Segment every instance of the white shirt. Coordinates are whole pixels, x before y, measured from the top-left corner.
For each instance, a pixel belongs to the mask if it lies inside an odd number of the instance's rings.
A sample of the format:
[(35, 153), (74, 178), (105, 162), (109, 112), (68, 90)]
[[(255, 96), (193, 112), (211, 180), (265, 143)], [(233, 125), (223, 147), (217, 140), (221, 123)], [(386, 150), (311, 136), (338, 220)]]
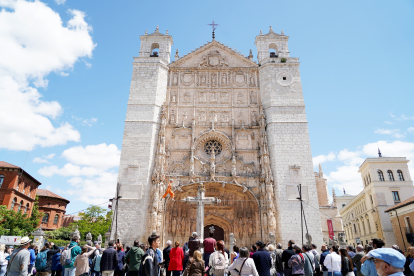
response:
[(243, 267), (241, 272), (240, 269), (243, 263), (246, 258), (242, 258), (238, 257), (240, 258), (235, 259), (229, 268), (229, 272), (233, 275), (237, 275), (239, 274), (236, 270), (240, 271), (240, 275), (243, 276), (259, 276), (252, 258), (247, 258), (247, 259)]
[(5, 260), (5, 253), (0, 251), (0, 265), (4, 265), (8, 264), (7, 260)]
[[(216, 251), (212, 253), (209, 258), (209, 266), (212, 267), (213, 267), (213, 261), (215, 257), (219, 254), (223, 254), (220, 252)], [(225, 251), (224, 253), (225, 261), (225, 267), (227, 268), (229, 264), (229, 260), (228, 255)]]
[(324, 261), (324, 265), (328, 270), (328, 272), (333, 272), (331, 271), (337, 272), (341, 272), (341, 258), (337, 253), (333, 252), (332, 253), (327, 255)]

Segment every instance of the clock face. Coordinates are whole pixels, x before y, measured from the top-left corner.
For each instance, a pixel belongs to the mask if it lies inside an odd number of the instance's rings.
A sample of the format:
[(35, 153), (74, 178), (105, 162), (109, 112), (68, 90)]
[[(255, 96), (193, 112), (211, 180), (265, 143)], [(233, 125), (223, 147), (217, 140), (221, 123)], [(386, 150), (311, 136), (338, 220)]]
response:
[(292, 84), (293, 83), (293, 79), (292, 75), (287, 72), (282, 72), (277, 75), (276, 80), (281, 86), (288, 86)]

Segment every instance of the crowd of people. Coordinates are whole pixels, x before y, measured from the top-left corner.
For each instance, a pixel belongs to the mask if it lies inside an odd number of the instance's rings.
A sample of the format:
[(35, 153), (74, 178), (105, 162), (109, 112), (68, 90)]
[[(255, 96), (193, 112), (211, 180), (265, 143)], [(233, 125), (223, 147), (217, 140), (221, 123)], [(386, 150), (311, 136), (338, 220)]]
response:
[(50, 276), (120, 276), (266, 276), (404, 276), (414, 276), (414, 247), (410, 247), (405, 254), (395, 245), (390, 248), (384, 248), (384, 242), (379, 239), (373, 239), (370, 244), (365, 246), (359, 245), (355, 248), (349, 244), (345, 249), (338, 246), (322, 245), (319, 253), (317, 245), (313, 244), (298, 245), (291, 239), (287, 244), (287, 248), (283, 249), (283, 244), (266, 244), (259, 240), (249, 248), (234, 245), (231, 251), (226, 248), (222, 240), (216, 241), (213, 237), (213, 232), (209, 232), (209, 237), (201, 241), (195, 231), (186, 243), (181, 248), (179, 240), (173, 243), (168, 240), (164, 249), (160, 249), (160, 237), (153, 233), (148, 239), (148, 246), (135, 240), (132, 247), (126, 246), (125, 250), (120, 242), (109, 241), (107, 249), (103, 250), (99, 242), (80, 246), (79, 237), (74, 237), (70, 243), (64, 247), (59, 247), (47, 241), (41, 249), (37, 248), (28, 237), (21, 238), (21, 245), (17, 249), (0, 244), (0, 276)]

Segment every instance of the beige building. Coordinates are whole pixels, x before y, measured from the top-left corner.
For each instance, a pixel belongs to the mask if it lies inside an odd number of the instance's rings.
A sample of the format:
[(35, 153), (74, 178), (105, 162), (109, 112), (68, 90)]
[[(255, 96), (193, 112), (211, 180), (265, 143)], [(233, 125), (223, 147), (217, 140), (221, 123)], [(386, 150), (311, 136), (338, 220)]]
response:
[(343, 220), (343, 224), (348, 244), (356, 245), (360, 243), (364, 245), (374, 238), (378, 238), (383, 239), (387, 247), (396, 243), (389, 215), (385, 210), (413, 196), (414, 188), (409, 172), (407, 164), (410, 161), (403, 157), (380, 157), (378, 158), (367, 158), (361, 165), (359, 170), (364, 186), (364, 190), (348, 202), (350, 196), (346, 195), (338, 201), (342, 203), (340, 211)]

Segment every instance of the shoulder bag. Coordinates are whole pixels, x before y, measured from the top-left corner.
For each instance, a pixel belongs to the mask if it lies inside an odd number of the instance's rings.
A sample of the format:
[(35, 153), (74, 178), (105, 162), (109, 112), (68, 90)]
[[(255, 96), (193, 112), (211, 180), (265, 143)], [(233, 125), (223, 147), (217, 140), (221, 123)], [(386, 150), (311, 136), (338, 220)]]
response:
[(248, 258), (249, 257), (245, 258), (245, 259), (242, 264), (240, 268), (240, 271), (236, 269), (234, 269), (238, 272), (238, 276), (241, 276), (241, 272), (244, 265)]
[(312, 269), (312, 275), (315, 276), (319, 276), (315, 270), (314, 269), (311, 261), (309, 257), (306, 253), (304, 253), (309, 261)]
[[(8, 263), (7, 270), (8, 273), (11, 267), (11, 265), (14, 259), (21, 251), (26, 250), (24, 249), (21, 250), (14, 255)], [(22, 267), (19, 269), (21, 270), (24, 268)]]

